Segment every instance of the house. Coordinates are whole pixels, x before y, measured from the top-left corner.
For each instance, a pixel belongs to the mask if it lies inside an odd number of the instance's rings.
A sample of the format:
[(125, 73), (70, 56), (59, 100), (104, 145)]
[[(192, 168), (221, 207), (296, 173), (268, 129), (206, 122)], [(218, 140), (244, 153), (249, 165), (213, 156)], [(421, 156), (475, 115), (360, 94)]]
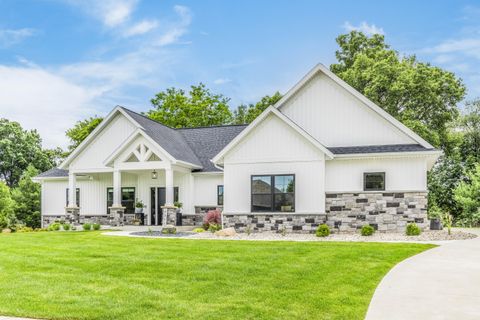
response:
[[(170, 128), (125, 108), (117, 106), (59, 167), (40, 174), (37, 179), (42, 185), (42, 223), (46, 225), (57, 219), (74, 216), (80, 221), (111, 222), (112, 217), (121, 217), (125, 223), (132, 223), (135, 202), (140, 200), (145, 204), (143, 224), (158, 225), (163, 222), (187, 225), (201, 225), (204, 212), (212, 208), (222, 208), (224, 226), (240, 230), (313, 232), (319, 224), (327, 222), (334, 230), (353, 231), (367, 223), (380, 231), (404, 231), (406, 223), (415, 222), (423, 228), (427, 228), (427, 175), (441, 152), (336, 76), (319, 63), (274, 105), (269, 107), (252, 124), (180, 129)], [(183, 203), (182, 213), (176, 215), (173, 203)]]

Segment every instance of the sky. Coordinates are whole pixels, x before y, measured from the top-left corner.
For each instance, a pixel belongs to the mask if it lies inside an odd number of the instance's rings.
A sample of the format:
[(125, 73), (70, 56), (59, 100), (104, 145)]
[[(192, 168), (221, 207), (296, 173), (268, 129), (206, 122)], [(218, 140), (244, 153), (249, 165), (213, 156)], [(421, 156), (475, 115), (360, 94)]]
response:
[(150, 99), (158, 92), (170, 87), (187, 88), (202, 81), (215, 93), (221, 93), (230, 98), (232, 109), (242, 103), (256, 102), (262, 96), (279, 91), (284, 93), (317, 63), (335, 64), (336, 36), (354, 30), (359, 30), (368, 34), (382, 33), (393, 48), (406, 55), (416, 54), (418, 59), (449, 70), (462, 78), (468, 89), (467, 100), (480, 96), (480, 1), (341, 1), (246, 0), (238, 1), (213, 0), (191, 1), (133, 0), (0, 0), (0, 117), (19, 122), (26, 129), (37, 129), (42, 137), (44, 147), (68, 146), (65, 131), (77, 121), (93, 115), (104, 116), (118, 104), (137, 111), (147, 111), (150, 107)]

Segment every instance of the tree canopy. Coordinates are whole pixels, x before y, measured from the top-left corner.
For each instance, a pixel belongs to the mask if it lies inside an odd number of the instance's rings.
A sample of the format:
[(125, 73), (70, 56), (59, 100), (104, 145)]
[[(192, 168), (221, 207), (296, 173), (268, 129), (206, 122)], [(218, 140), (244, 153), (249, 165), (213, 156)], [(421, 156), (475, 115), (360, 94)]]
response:
[(100, 124), (103, 119), (102, 117), (94, 116), (80, 121), (78, 121), (74, 126), (74, 127), (66, 131), (66, 136), (70, 139), (69, 151), (73, 151), (96, 127)]
[(442, 148), (448, 141), (446, 137), (448, 123), (456, 119), (459, 114), (457, 104), (464, 98), (466, 89), (462, 81), (452, 73), (426, 63), (420, 62), (413, 56), (402, 56), (385, 43), (384, 36), (376, 34), (369, 37), (357, 31), (352, 32), (338, 36), (336, 40), (340, 48), (336, 53), (337, 63), (330, 66), (331, 70), (341, 78), (392, 115), (404, 123), (434, 145)]
[(54, 164), (50, 153), (46, 152), (42, 149), (40, 136), (36, 130), (24, 130), (19, 123), (0, 118), (0, 179), (3, 179), (8, 186), (12, 187), (16, 186), (21, 176), (26, 168), (31, 165), (41, 171), (49, 170)]
[(282, 98), (282, 94), (277, 91), (271, 96), (267, 95), (263, 97), (256, 103), (252, 103), (248, 105), (243, 104), (239, 106), (234, 110), (233, 117), (233, 122), (236, 124), (246, 124), (250, 123), (267, 108), (272, 105), (272, 106)]
[(220, 94), (213, 94), (202, 82), (198, 85), (192, 85), (187, 93), (183, 89), (169, 88), (156, 94), (151, 101), (153, 108), (146, 113), (148, 117), (161, 123), (174, 128), (207, 126), (227, 124), (232, 121), (232, 115), (228, 104), (230, 99)]
[(40, 197), (41, 185), (31, 180), (40, 172), (35, 167), (29, 166), (25, 171), (20, 180), (18, 187), (12, 190), (12, 198), (14, 201), (14, 208), (16, 219), (31, 228), (40, 228)]

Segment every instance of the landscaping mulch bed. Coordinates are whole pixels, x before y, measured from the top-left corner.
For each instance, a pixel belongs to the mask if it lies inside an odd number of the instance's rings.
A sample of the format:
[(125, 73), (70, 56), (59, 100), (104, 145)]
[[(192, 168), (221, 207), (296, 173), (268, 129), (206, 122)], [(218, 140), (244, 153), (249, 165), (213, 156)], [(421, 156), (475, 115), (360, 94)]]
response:
[(147, 232), (149, 231), (146, 231), (142, 232), (133, 232), (129, 234), (136, 236), (153, 237), (172, 238), (178, 238), (194, 236), (195, 234), (196, 233), (188, 232), (180, 232), (173, 234), (164, 234), (160, 231), (155, 231)]

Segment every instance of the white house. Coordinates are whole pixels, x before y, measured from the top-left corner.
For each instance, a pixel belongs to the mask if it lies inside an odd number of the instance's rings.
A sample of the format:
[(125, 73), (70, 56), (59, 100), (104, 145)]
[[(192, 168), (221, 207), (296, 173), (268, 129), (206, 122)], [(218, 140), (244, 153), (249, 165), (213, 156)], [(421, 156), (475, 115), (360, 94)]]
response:
[(144, 225), (161, 225), (162, 207), (170, 208), (175, 202), (182, 202), (182, 214), (169, 216), (169, 222), (186, 225), (199, 225), (206, 210), (219, 207), (223, 209), (223, 224), (243, 231), (246, 227), (254, 230), (311, 232), (320, 224), (325, 222), (340, 231), (354, 230), (368, 223), (381, 231), (403, 231), (407, 222), (415, 222), (425, 228), (427, 224), (427, 172), (442, 153), (336, 76), (319, 63), (276, 104), (267, 108), (252, 124), (184, 129), (170, 128), (125, 108), (117, 106), (70, 156), (57, 168), (40, 174), (36, 179), (42, 183), (42, 222), (46, 224), (72, 214), (82, 221), (98, 221), (106, 224), (112, 216), (124, 214), (126, 224), (132, 221), (135, 202), (141, 200), (146, 206), (144, 210)]

